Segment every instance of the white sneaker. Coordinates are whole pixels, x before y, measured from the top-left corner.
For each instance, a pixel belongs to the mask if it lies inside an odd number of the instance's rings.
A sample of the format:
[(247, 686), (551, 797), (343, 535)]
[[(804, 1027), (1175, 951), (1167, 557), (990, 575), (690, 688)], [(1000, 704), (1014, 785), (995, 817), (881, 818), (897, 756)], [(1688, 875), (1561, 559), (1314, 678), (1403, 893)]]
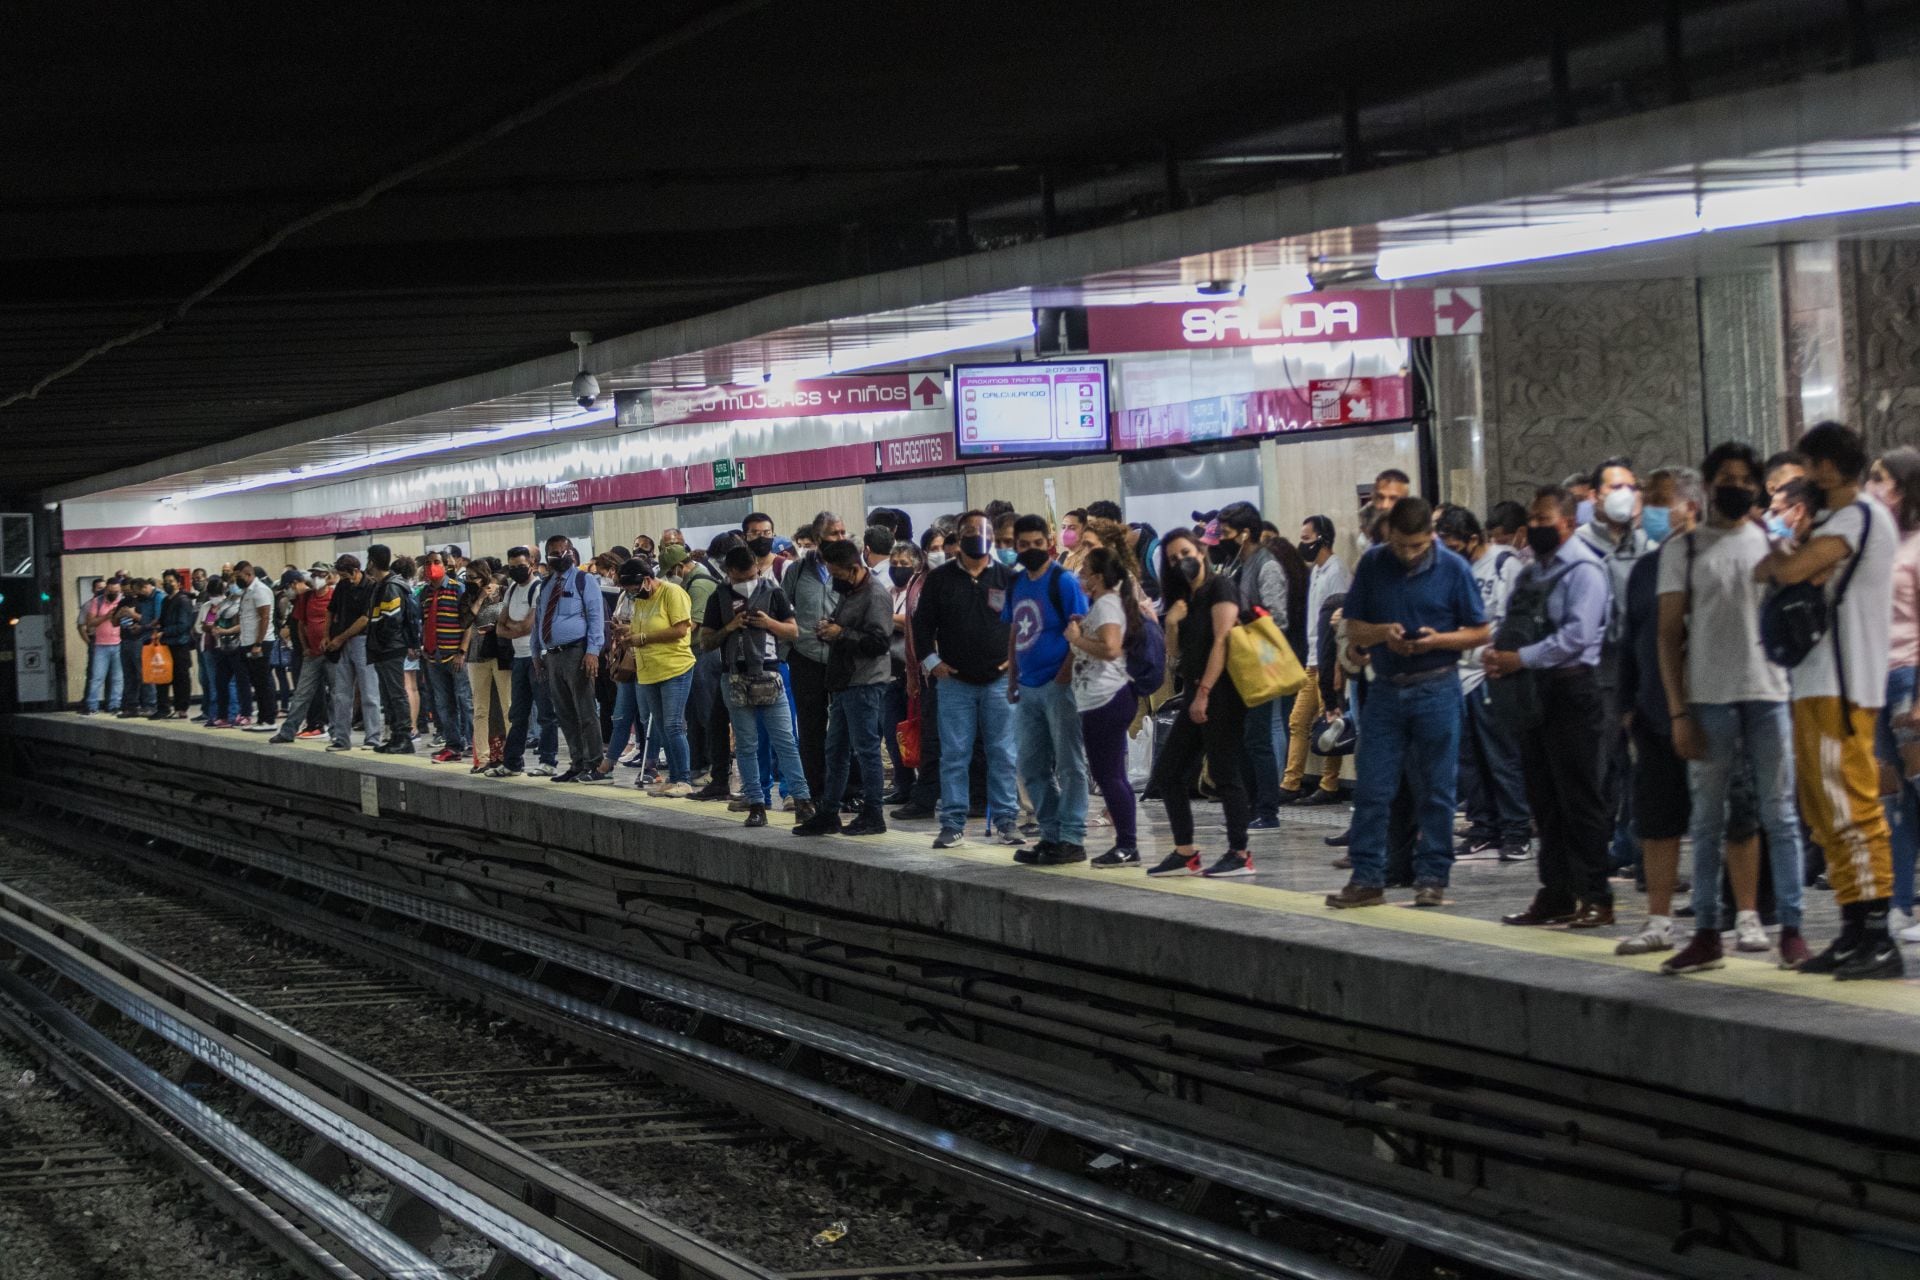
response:
[(1620, 942), (1616, 947), (1616, 955), (1640, 955), (1672, 949), (1671, 924), (1670, 918), (1650, 916), (1641, 932)]
[(795, 801), (791, 796), (782, 798), (779, 808), (784, 812), (793, 812), (795, 809)]
[(1898, 940), (1905, 943), (1920, 943), (1920, 922), (1916, 922), (1898, 930), (1897, 935)]
[(684, 798), (692, 796), (695, 789), (687, 782), (676, 782), (665, 785), (652, 793), (663, 798)]
[(1763, 927), (1758, 912), (1742, 911), (1737, 914), (1735, 929), (1736, 935), (1736, 949), (1743, 952), (1764, 952), (1771, 950), (1771, 943)]
[(556, 770), (553, 766), (542, 763), (536, 763), (525, 771), (527, 776), (544, 778), (555, 776)]

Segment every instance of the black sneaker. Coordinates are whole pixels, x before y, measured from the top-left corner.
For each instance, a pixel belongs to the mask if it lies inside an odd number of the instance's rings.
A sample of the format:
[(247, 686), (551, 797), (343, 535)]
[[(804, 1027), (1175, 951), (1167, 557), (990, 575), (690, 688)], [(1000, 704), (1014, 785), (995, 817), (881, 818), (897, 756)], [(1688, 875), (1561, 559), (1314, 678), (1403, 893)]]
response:
[(935, 838), (932, 847), (937, 850), (942, 850), (960, 847), (965, 844), (964, 832), (957, 829), (942, 829)]
[(1898, 979), (1904, 977), (1904, 963), (1900, 947), (1888, 932), (1868, 935), (1845, 962), (1840, 963), (1833, 976), (1840, 981), (1886, 979)]
[(1201, 874), (1207, 878), (1221, 878), (1248, 877), (1256, 874), (1249, 850), (1224, 853), (1213, 865), (1206, 868)]
[(708, 783), (689, 798), (698, 801), (726, 801), (730, 799), (729, 787), (725, 779)]
[(577, 781), (586, 770), (579, 767), (570, 766), (566, 769), (552, 775), (549, 779), (550, 783), (561, 784), (569, 784)]
[(1030, 865), (1042, 863), (1051, 853), (1056, 846), (1056, 842), (1043, 839), (1031, 846), (1018, 848), (1013, 855), (1013, 862)]
[(1501, 863), (1511, 863), (1529, 860), (1533, 855), (1531, 841), (1515, 841), (1502, 844), (1498, 853), (1498, 858)]
[(870, 809), (861, 813), (857, 818), (842, 829), (842, 834), (849, 836), (864, 836), (885, 834), (888, 829), (885, 820), (878, 811)]
[(1160, 877), (1182, 875), (1197, 875), (1201, 873), (1202, 866), (1198, 854), (1184, 855), (1177, 852), (1169, 852), (1161, 862), (1147, 871), (1148, 877)]
[(1858, 936), (1850, 937), (1844, 932), (1824, 950), (1799, 966), (1798, 972), (1819, 975), (1835, 974), (1844, 965), (1850, 963), (1858, 950), (1863, 939)]
[(755, 805), (750, 807), (743, 826), (750, 828), (758, 828), (767, 826), (766, 810), (764, 805)]
[(1281, 824), (1277, 817), (1261, 816), (1250, 820), (1248, 824), (1248, 830), (1275, 830), (1280, 828)]
[(888, 816), (897, 821), (911, 821), (937, 817), (937, 811), (930, 807), (909, 802), (891, 810)]
[(1329, 806), (1345, 803), (1345, 797), (1337, 791), (1316, 790), (1311, 794), (1296, 802), (1303, 806)]
[(1456, 861), (1475, 860), (1485, 860), (1498, 856), (1501, 851), (1499, 842), (1490, 838), (1469, 836), (1458, 841), (1455, 847), (1454, 856)]
[(1111, 869), (1141, 866), (1141, 858), (1136, 848), (1116, 846), (1106, 852), (1092, 859), (1088, 865), (1096, 869)]
[(793, 835), (807, 837), (842, 834), (842, 826), (837, 813), (826, 811), (819, 811), (807, 820), (798, 822), (792, 830)]
[(575, 777), (575, 781), (582, 784), (611, 784), (615, 779), (615, 768), (610, 764), (604, 771), (596, 767), (590, 767), (582, 771)]
[(1087, 855), (1083, 845), (1069, 842), (1057, 842), (1039, 861), (1044, 865), (1068, 865), (1087, 861)]

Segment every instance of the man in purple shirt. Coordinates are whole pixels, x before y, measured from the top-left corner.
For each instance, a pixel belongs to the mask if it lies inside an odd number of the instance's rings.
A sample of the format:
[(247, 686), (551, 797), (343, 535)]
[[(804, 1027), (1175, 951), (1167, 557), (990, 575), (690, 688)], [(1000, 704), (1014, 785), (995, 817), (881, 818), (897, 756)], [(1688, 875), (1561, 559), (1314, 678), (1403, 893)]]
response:
[(1502, 647), (1505, 628), (1483, 660), (1489, 677), (1498, 681), (1527, 672), (1537, 687), (1540, 714), (1522, 731), (1521, 750), (1529, 801), (1539, 829), (1539, 890), (1528, 909), (1503, 917), (1503, 923), (1520, 926), (1568, 924), (1576, 928), (1599, 928), (1614, 923), (1608, 851), (1612, 823), (1601, 791), (1603, 751), (1608, 740), (1604, 701), (1596, 674), (1609, 617), (1611, 591), (1604, 564), (1583, 540), (1574, 537), (1578, 500), (1560, 485), (1538, 489), (1530, 509), (1527, 537), (1535, 559), (1517, 580), (1506, 611), (1510, 623), (1530, 617), (1542, 624), (1543, 637), (1515, 648)]

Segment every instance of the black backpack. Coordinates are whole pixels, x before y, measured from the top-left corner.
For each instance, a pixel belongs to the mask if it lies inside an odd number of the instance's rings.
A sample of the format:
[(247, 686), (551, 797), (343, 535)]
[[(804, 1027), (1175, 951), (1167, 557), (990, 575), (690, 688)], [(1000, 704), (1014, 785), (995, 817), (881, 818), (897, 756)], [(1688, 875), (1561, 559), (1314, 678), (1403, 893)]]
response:
[(1768, 659), (1776, 664), (1790, 669), (1802, 664), (1830, 629), (1836, 631), (1835, 655), (1837, 664), (1842, 662), (1837, 632), (1839, 608), (1863, 553), (1872, 528), (1872, 514), (1864, 501), (1853, 504), (1863, 512), (1861, 547), (1849, 557), (1831, 602), (1827, 598), (1824, 585), (1802, 582), (1780, 586), (1767, 596), (1761, 612), (1761, 639)]
[[(1577, 562), (1549, 584), (1536, 581), (1517, 583), (1508, 599), (1506, 613), (1491, 643), (1499, 651), (1514, 652), (1549, 637), (1556, 629), (1548, 614), (1548, 603), (1555, 588), (1584, 566)], [(1489, 710), (1501, 723), (1514, 732), (1530, 730), (1544, 722), (1545, 712), (1539, 672), (1524, 669), (1487, 683)], [(1604, 568), (1596, 564), (1591, 566), (1604, 575)]]

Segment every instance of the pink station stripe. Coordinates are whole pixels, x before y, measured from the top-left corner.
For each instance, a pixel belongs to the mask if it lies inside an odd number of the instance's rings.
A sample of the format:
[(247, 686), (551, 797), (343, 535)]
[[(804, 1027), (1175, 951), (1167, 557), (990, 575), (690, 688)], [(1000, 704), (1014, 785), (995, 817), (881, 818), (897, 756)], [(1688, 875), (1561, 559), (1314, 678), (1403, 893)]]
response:
[[(66, 528), (62, 540), (65, 551), (204, 544), (239, 544), (332, 537), (345, 534), (445, 522), (448, 503), (442, 498), (410, 506), (351, 511), (321, 516), (92, 528)], [(464, 497), (464, 519), (480, 519), (536, 511), (706, 493), (711, 485), (690, 483), (694, 476), (704, 481), (711, 475), (710, 463), (691, 467), (672, 467), (617, 476), (595, 477), (548, 486), (527, 486)], [(950, 431), (898, 441), (856, 444), (738, 459), (751, 487), (848, 478), (935, 465), (952, 456)]]

